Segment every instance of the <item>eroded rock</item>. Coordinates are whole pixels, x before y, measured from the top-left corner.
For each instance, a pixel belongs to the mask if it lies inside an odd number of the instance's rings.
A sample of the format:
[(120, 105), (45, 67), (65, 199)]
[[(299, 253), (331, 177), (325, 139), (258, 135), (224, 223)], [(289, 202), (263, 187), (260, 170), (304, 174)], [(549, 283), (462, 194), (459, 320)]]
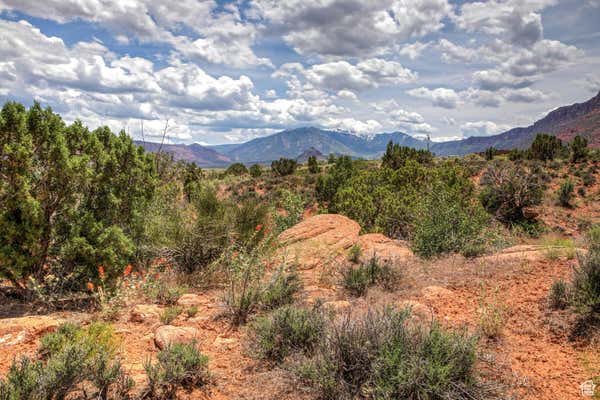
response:
[(188, 343), (199, 339), (199, 330), (193, 327), (181, 327), (169, 325), (162, 325), (155, 330), (154, 337), (154, 341), (157, 347), (161, 350), (172, 344), (181, 343)]
[(130, 321), (140, 323), (153, 323), (158, 321), (160, 317), (161, 310), (159, 306), (150, 304), (141, 304), (134, 306), (130, 313)]

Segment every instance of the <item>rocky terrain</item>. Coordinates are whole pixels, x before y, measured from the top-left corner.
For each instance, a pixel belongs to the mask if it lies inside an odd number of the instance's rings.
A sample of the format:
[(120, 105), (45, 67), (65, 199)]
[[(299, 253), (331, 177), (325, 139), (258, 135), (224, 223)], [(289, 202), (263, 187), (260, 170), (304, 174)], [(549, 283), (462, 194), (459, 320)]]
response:
[[(570, 340), (566, 327), (570, 319), (564, 312), (548, 310), (547, 295), (553, 280), (569, 277), (574, 262), (573, 255), (559, 253), (558, 257), (549, 257), (547, 247), (537, 244), (509, 247), (495, 254), (469, 259), (459, 256), (448, 256), (431, 262), (415, 258), (405, 243), (392, 240), (380, 234), (359, 235), (360, 225), (340, 215), (317, 215), (308, 218), (281, 234), (277, 256), (289, 262), (295, 260), (304, 282), (304, 288), (298, 300), (309, 304), (320, 298), (325, 306), (342, 313), (360, 314), (370, 308), (382, 306), (411, 307), (416, 318), (425, 325), (434, 318), (449, 326), (477, 332), (485, 299), (481, 290), (499, 290), (507, 318), (498, 339), (480, 339), (479, 348), (484, 371), (520, 399), (581, 399), (579, 384), (598, 372), (600, 353), (583, 340)], [(207, 390), (181, 393), (183, 399), (286, 399), (313, 398), (285, 369), (271, 367), (250, 357), (247, 351), (246, 328), (232, 329), (223, 315), (222, 291), (218, 289), (186, 293), (179, 298), (178, 305), (198, 307), (196, 316), (180, 316), (168, 325), (160, 324), (159, 316), (163, 307), (130, 299), (114, 324), (121, 341), (121, 357), (138, 387), (142, 387), (145, 379), (143, 363), (168, 344), (195, 339), (209, 359), (213, 382)], [(85, 323), (97, 317), (94, 313), (62, 311), (38, 316), (35, 309), (22, 304), (7, 306), (5, 301), (0, 322), (0, 374), (5, 373), (13, 358), (35, 352), (41, 335), (54, 329), (62, 322), (71, 320)], [(400, 287), (392, 292), (373, 287), (364, 298), (350, 297), (338, 284), (339, 269), (347, 260), (349, 248), (358, 243), (364, 250), (362, 257), (366, 260), (374, 254), (397, 265), (402, 275)]]

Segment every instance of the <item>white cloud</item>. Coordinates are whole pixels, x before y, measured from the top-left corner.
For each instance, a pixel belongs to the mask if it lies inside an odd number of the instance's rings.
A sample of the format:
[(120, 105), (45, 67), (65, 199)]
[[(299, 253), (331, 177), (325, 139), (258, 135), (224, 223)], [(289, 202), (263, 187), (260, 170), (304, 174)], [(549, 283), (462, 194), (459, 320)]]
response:
[(338, 119), (332, 118), (325, 121), (324, 124), (327, 127), (331, 129), (336, 129), (349, 132), (360, 134), (370, 134), (379, 132), (383, 126), (379, 122), (371, 119), (369, 120), (363, 121), (352, 118), (346, 118)]
[(446, 88), (442, 88), (430, 89), (423, 87), (419, 87), (421, 88), (412, 89), (406, 92), (410, 95), (414, 97), (430, 100), (432, 104), (436, 106), (445, 108), (450, 109), (456, 108), (460, 101), (460, 98), (458, 93), (452, 89)]
[[(316, 64), (306, 69), (300, 63), (292, 63), (284, 64), (274, 73), (273, 77), (286, 79), (291, 91), (299, 95), (306, 96), (308, 92), (316, 90), (324, 90), (336, 93), (343, 91), (359, 92), (383, 86), (393, 86), (411, 82), (417, 79), (416, 73), (404, 67), (400, 63), (376, 58), (364, 60), (354, 65), (346, 61), (336, 61), (320, 64)], [(316, 92), (314, 96), (319, 97), (323, 94)]]
[[(62, 23), (78, 20), (90, 21), (113, 32), (121, 43), (130, 42), (129, 35), (143, 42), (155, 42), (171, 44), (178, 53), (192, 60), (205, 60), (212, 63), (226, 64), (236, 67), (242, 67), (254, 65), (271, 65), (270, 60), (256, 56), (252, 48), (257, 36), (258, 26), (244, 22), (236, 6), (230, 5), (221, 11), (214, 0), (183, 0), (167, 3), (156, 0), (123, 1), (117, 0), (1, 0), (0, 10), (19, 11), (40, 18), (49, 19)], [(179, 33), (186, 30), (194, 32), (198, 37)]]
[(388, 50), (392, 45), (437, 31), (443, 27), (443, 20), (452, 10), (447, 0), (373, 0), (368, 2), (360, 0), (253, 0), (253, 13), (272, 24), (274, 28), (281, 32), (285, 41), (301, 54), (314, 54), (324, 56), (360, 56), (381, 54)]
[(430, 46), (430, 42), (422, 43), (418, 41), (417, 42), (410, 44), (405, 45), (400, 49), (399, 54), (406, 56), (410, 59), (414, 60), (420, 57), (423, 51)]
[(441, 51), (441, 57), (443, 61), (450, 63), (468, 63), (473, 62), (477, 58), (478, 54), (477, 49), (470, 48), (457, 45), (453, 43), (446, 39), (440, 39), (436, 47)]
[(358, 101), (358, 99), (357, 95), (353, 92), (349, 90), (341, 90), (337, 93), (337, 97), (341, 98), (342, 99), (354, 101)]
[(505, 87), (514, 88), (520, 88), (528, 86), (534, 83), (531, 79), (515, 77), (507, 73), (496, 70), (481, 70), (473, 73), (473, 80), (481, 89), (494, 91)]
[(460, 125), (460, 130), (463, 136), (463, 137), (478, 136), (488, 136), (497, 134), (505, 131), (511, 128), (510, 126), (503, 124), (497, 124), (491, 121), (477, 121), (475, 122), (468, 122)]

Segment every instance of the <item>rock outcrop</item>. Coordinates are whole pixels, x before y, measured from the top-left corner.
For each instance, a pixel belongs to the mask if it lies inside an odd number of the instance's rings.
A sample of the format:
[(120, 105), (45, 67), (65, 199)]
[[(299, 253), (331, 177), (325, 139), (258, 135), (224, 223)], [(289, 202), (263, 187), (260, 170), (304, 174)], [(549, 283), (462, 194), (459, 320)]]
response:
[(193, 327), (181, 327), (169, 325), (164, 325), (157, 328), (154, 334), (154, 340), (157, 347), (162, 350), (172, 344), (181, 343), (188, 343), (199, 339), (199, 330)]

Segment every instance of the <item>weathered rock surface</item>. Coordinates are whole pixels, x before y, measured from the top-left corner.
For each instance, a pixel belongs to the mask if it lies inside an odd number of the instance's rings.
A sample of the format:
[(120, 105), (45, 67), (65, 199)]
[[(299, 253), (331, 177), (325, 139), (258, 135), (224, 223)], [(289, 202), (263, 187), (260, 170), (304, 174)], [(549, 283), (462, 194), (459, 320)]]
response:
[(24, 317), (0, 319), (0, 348), (11, 346), (31, 340), (35, 339), (48, 332), (55, 330), (61, 324), (65, 322), (65, 319), (51, 316), (26, 316)]
[(282, 248), (281, 255), (291, 262), (296, 262), (300, 270), (312, 269), (340, 256), (357, 241), (360, 227), (356, 222), (344, 216), (335, 214), (324, 214), (311, 217), (284, 231), (279, 237)]
[(404, 300), (399, 303), (399, 309), (406, 308), (410, 309), (411, 313), (410, 321), (420, 324), (426, 325), (432, 322), (434, 317), (433, 310), (429, 307), (417, 301), (411, 300)]
[(362, 251), (362, 258), (365, 262), (375, 256), (377, 256), (380, 260), (393, 262), (395, 261), (408, 259), (414, 256), (407, 244), (403, 241), (390, 239), (390, 238), (382, 234), (374, 233), (376, 234), (367, 234), (359, 236), (357, 243), (360, 247)]
[(188, 293), (181, 296), (177, 301), (178, 305), (186, 307), (198, 306), (203, 304), (207, 301), (200, 296), (195, 294)]
[(133, 322), (144, 323), (151, 322), (149, 323), (157, 322), (160, 317), (161, 310), (159, 306), (151, 304), (141, 304), (134, 306), (130, 313), (130, 321)]
[(188, 343), (199, 339), (199, 330), (193, 327), (180, 327), (169, 325), (162, 325), (156, 329), (154, 336), (154, 340), (157, 347), (161, 350), (172, 344), (181, 343)]

